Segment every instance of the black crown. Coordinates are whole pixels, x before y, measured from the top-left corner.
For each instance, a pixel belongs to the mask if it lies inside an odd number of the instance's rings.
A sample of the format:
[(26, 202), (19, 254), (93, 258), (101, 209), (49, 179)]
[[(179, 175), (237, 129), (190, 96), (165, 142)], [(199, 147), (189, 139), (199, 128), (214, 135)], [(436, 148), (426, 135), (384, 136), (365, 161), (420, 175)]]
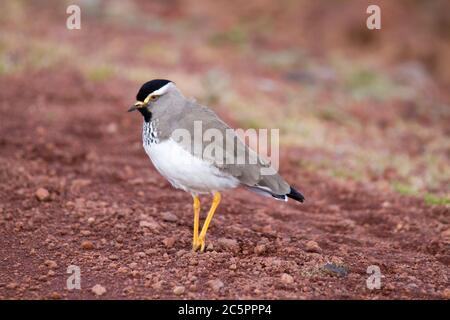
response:
[(138, 92), (136, 98), (137, 101), (139, 101), (143, 102), (148, 95), (157, 90), (161, 88), (172, 81), (168, 80), (162, 79), (155, 79), (150, 81), (149, 81), (142, 85), (142, 86)]

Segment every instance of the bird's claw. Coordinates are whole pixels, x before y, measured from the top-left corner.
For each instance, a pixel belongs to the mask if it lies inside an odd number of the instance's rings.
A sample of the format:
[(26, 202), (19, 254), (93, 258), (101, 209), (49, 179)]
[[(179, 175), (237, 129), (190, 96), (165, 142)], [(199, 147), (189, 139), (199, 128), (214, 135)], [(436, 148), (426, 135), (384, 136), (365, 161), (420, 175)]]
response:
[(204, 252), (205, 248), (205, 244), (206, 242), (204, 238), (200, 238), (195, 242), (193, 244), (193, 250), (194, 252), (198, 250), (201, 252)]

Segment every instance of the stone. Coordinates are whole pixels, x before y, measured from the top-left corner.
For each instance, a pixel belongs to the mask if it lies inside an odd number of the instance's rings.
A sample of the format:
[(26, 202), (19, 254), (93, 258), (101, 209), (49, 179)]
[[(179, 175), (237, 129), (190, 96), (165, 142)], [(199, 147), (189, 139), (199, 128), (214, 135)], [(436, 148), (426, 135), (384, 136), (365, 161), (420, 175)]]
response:
[(87, 240), (86, 240), (81, 243), (81, 248), (84, 250), (90, 250), (94, 249), (94, 245), (91, 241)]
[(183, 286), (175, 286), (173, 290), (173, 293), (176, 295), (182, 295), (185, 291), (185, 287)]
[(40, 201), (45, 201), (49, 200), (50, 196), (50, 194), (48, 190), (44, 188), (39, 188), (35, 193), (36, 198)]
[(233, 251), (239, 251), (239, 245), (237, 241), (233, 239), (221, 238), (218, 240), (218, 244), (223, 248)]
[(219, 293), (220, 289), (224, 287), (224, 283), (219, 279), (214, 279), (216, 280), (210, 280), (207, 282), (209, 286), (213, 289), (213, 291), (217, 293), (218, 291)]
[(161, 216), (164, 221), (171, 222), (176, 222), (178, 219), (178, 217), (174, 214), (170, 212), (163, 212), (162, 211)]
[(96, 285), (92, 287), (91, 291), (97, 296), (101, 296), (107, 292), (106, 288), (98, 284), (96, 284)]
[(267, 249), (266, 245), (262, 244), (261, 245), (257, 245), (254, 249), (255, 254), (260, 255), (264, 254), (267, 250)]
[(285, 284), (292, 284), (294, 281), (293, 277), (290, 275), (286, 273), (283, 273), (281, 276), (281, 282)]
[(323, 266), (323, 268), (324, 272), (332, 276), (341, 277), (346, 277), (348, 274), (348, 269), (343, 266), (337, 265), (334, 263), (328, 263)]
[(44, 263), (45, 265), (51, 269), (56, 268), (58, 266), (56, 262), (52, 260), (46, 260)]
[(163, 240), (163, 244), (164, 244), (166, 248), (172, 248), (176, 241), (176, 238), (174, 237), (168, 237), (170, 238), (166, 238)]
[(307, 252), (320, 253), (323, 251), (316, 241), (311, 240), (306, 243), (306, 250)]

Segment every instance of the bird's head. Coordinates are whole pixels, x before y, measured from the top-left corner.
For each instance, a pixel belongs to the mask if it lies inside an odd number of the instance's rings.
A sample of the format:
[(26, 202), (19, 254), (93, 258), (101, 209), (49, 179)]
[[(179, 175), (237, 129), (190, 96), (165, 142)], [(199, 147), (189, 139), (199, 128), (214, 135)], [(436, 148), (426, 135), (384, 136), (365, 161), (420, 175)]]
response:
[(163, 103), (162, 101), (164, 97), (170, 95), (171, 91), (172, 92), (178, 91), (172, 81), (163, 79), (154, 79), (143, 84), (137, 94), (136, 99), (137, 101), (127, 110), (130, 112), (137, 110), (139, 111), (147, 122), (151, 119), (151, 115), (152, 109), (155, 109), (159, 104)]

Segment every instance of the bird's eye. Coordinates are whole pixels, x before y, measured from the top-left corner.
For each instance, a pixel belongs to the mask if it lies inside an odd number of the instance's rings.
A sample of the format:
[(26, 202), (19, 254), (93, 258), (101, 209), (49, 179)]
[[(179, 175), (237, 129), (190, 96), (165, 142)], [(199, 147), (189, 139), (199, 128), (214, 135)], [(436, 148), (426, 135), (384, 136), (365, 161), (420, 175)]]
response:
[(144, 104), (147, 104), (152, 101), (152, 102), (156, 101), (159, 97), (159, 95), (148, 95), (146, 99), (144, 100)]

